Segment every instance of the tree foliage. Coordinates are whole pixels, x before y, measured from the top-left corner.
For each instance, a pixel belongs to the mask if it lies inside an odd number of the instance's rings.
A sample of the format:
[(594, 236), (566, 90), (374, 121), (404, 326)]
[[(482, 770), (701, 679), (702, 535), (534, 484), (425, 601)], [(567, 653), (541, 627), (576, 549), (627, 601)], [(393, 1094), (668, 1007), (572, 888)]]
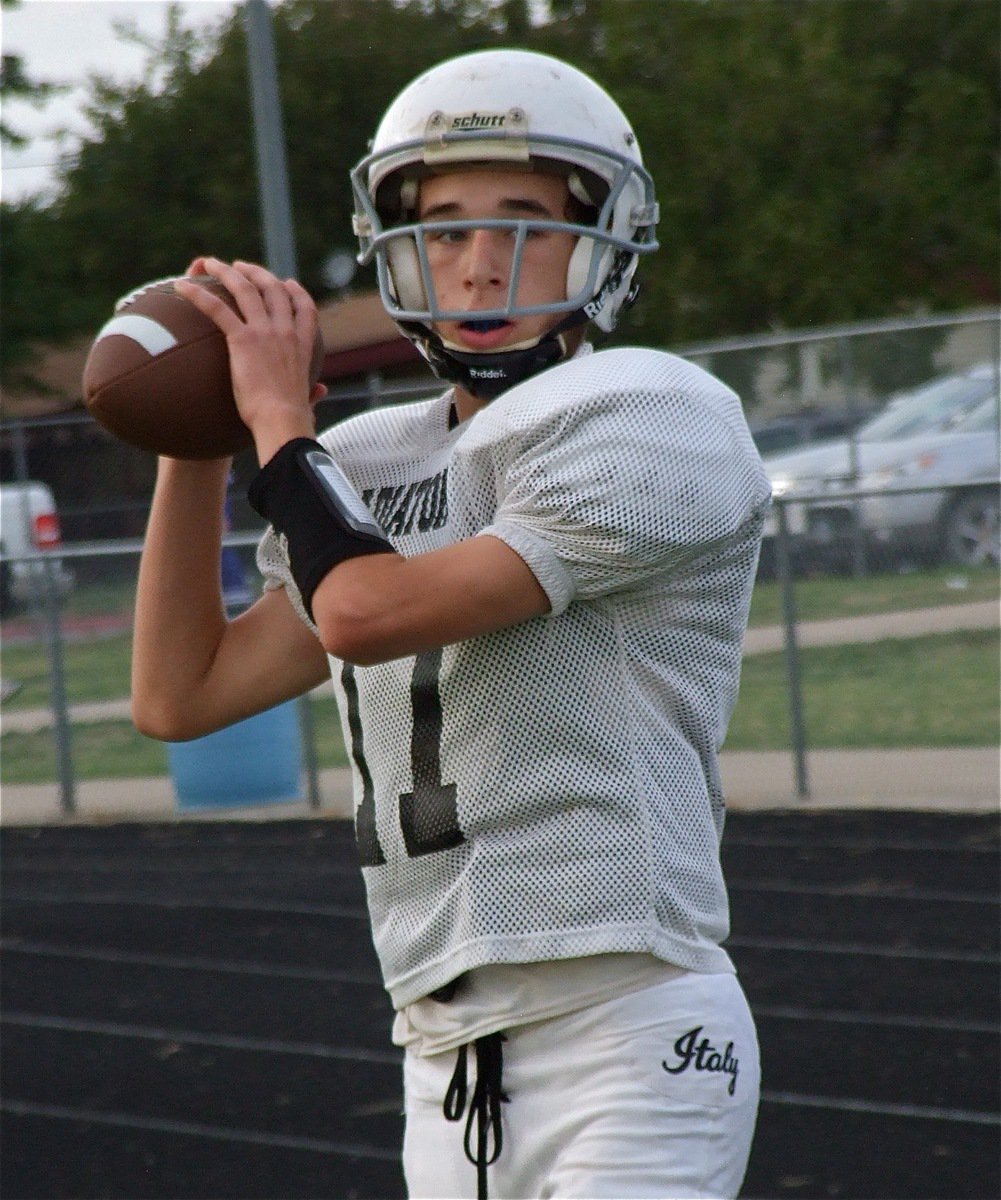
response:
[[(418, 71), (445, 57), (486, 46), (518, 44), (555, 53), (597, 77), (630, 113), (659, 190), (661, 251), (642, 266), (643, 292), (623, 335), (659, 344), (927, 309), (949, 309), (998, 300), (998, 10), (993, 0), (552, 0), (545, 24), (531, 23), (538, 7), (525, 0), (288, 0), (273, 11), (300, 272), (313, 294), (323, 297), (322, 264), (333, 249), (352, 245), (348, 176), (390, 99)], [(185, 30), (176, 16), (152, 53), (146, 79), (125, 86), (94, 78), (90, 109), (95, 131), (63, 170), (59, 195), (49, 204), (4, 205), (3, 272), (21, 310), (4, 330), (5, 361), (27, 340), (96, 325), (115, 297), (145, 279), (178, 271), (197, 253), (262, 258), (243, 26), (236, 8), (230, 20), (205, 39)]]
[(650, 336), (667, 326), (676, 339), (879, 316), (920, 306), (949, 307), (997, 298), (997, 12), (992, 4), (966, 0), (846, 0), (794, 3), (731, 0), (726, 4), (601, 4), (607, 37), (602, 73), (634, 118), (661, 195), (663, 249), (641, 320)]
[[(19, 55), (4, 52), (0, 61), (0, 97), (5, 105), (11, 99), (25, 100), (32, 104), (41, 105), (52, 96), (67, 89), (59, 85), (46, 81), (39, 81), (29, 76)], [(27, 144), (28, 138), (4, 119), (0, 117), (0, 143), (7, 147), (20, 147)], [(20, 0), (2, 0), (2, 9), (17, 8)]]

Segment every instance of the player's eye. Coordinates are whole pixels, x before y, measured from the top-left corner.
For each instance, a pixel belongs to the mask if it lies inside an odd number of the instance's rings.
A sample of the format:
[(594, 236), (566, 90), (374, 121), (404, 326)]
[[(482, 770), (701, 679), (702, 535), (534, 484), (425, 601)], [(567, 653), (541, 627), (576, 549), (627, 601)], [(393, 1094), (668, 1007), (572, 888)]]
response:
[(470, 231), (463, 229), (432, 229), (427, 232), (427, 240), (432, 243), (446, 246), (459, 245), (468, 239)]

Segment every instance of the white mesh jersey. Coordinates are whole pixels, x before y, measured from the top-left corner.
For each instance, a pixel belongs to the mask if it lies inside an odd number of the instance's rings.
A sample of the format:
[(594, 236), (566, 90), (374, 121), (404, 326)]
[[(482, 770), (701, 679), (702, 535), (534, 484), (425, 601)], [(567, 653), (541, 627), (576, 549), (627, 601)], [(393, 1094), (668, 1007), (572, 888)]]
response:
[[(500, 537), (525, 560), (550, 598), (550, 614), (429, 653), (362, 668), (330, 660), (356, 786), (356, 826), (375, 942), (387, 988), (398, 1009), (480, 964), (561, 959), (605, 953), (644, 952), (697, 972), (733, 970), (721, 943), (728, 931), (728, 906), (719, 860), (724, 808), (717, 757), (737, 695), (742, 644), (769, 486), (736, 395), (712, 376), (673, 355), (644, 349), (614, 349), (575, 357), (513, 388), (455, 429), (449, 427), (451, 397), (367, 412), (334, 427), (320, 438), (358, 489), (399, 553), (410, 556), (475, 536)], [(305, 615), (274, 536), (267, 534), (257, 556), (270, 586), (284, 586)]]

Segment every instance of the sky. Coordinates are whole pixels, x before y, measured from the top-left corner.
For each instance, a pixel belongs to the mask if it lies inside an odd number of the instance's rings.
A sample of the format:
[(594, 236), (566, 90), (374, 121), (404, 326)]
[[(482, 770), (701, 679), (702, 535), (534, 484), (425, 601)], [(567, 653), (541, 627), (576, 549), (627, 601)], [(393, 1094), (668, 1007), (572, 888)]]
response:
[[(55, 135), (60, 128), (79, 133), (88, 129), (81, 107), (87, 75), (94, 70), (121, 80), (141, 78), (146, 51), (121, 39), (113, 26), (122, 21), (136, 25), (142, 33), (159, 38), (165, 33), (169, 0), (23, 0), (19, 7), (1, 10), (3, 54), (21, 55), (26, 73), (32, 80), (72, 85), (72, 90), (38, 108), (17, 100), (5, 104), (4, 122), (31, 139), (25, 149), (2, 148), (2, 198), (12, 202), (31, 194), (50, 194), (53, 184), (51, 168), (61, 149)], [(216, 26), (237, 8), (236, 0), (181, 0), (178, 4), (185, 27)]]

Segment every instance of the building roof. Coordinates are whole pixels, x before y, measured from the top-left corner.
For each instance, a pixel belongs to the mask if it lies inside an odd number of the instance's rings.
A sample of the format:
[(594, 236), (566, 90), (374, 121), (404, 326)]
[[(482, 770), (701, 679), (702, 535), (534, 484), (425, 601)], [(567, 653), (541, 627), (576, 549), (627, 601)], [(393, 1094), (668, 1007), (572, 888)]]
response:
[(341, 381), (370, 372), (414, 365), (423, 361), (411, 342), (402, 334), (386, 312), (378, 292), (372, 291), (324, 305), (319, 310), (320, 327), (326, 349), (323, 379), (328, 382)]
[(3, 382), (0, 392), (0, 414), (6, 419), (24, 419), (62, 412), (82, 404), (80, 390), (83, 367), (92, 339), (88, 336), (75, 338), (65, 344), (38, 346), (36, 361)]

